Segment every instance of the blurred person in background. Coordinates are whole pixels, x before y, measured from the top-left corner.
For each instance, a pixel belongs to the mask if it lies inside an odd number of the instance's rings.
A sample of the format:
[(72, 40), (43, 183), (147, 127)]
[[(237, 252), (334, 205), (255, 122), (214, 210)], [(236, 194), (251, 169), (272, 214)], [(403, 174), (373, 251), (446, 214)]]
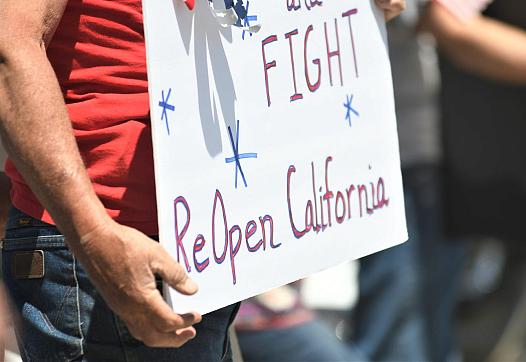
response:
[(467, 235), (488, 236), (511, 242), (506, 245), (516, 249), (521, 243), (523, 236), (521, 225), (522, 217), (520, 205), (525, 198), (523, 165), (524, 155), (522, 138), (526, 108), (523, 101), (526, 89), (526, 6), (525, 2), (474, 0), (466, 4), (446, 0), (441, 0), (431, 4), (422, 25), (435, 36), (440, 46), (443, 89), (441, 98), (444, 123), (444, 140), (446, 160), (446, 216), (448, 231), (456, 235)]
[(318, 362), (322, 361), (341, 362), (365, 362), (367, 358), (352, 346), (348, 346), (337, 339), (333, 331), (310, 310), (301, 303), (296, 283), (275, 289), (243, 302), (235, 323), (238, 338), (242, 354), (245, 362), (278, 362), (282, 361), (295, 362)]
[[(523, 226), (524, 212), (522, 206), (526, 200), (526, 173), (525, 169), (526, 153), (524, 138), (526, 130), (526, 2), (509, 0), (481, 0), (463, 1), (441, 0), (430, 3), (423, 18), (422, 27), (434, 35), (439, 46), (442, 87), (441, 104), (445, 175), (445, 224), (448, 233), (453, 236), (476, 236), (481, 239), (489, 237), (507, 241), (499, 244), (502, 250), (508, 250), (509, 260), (507, 279), (501, 286), (508, 285), (519, 292), (507, 292), (504, 300), (499, 300), (499, 308), (509, 310), (504, 318), (509, 318), (501, 335), (494, 335), (500, 341), (494, 348), (492, 360), (524, 360), (524, 340), (526, 336), (524, 312), (523, 281), (513, 282), (514, 276), (523, 274), (512, 265), (523, 261), (519, 255), (524, 237)], [(493, 255), (489, 269), (494, 268), (498, 253)], [(480, 250), (485, 244), (478, 243), (474, 246)], [(489, 314), (499, 313), (493, 307)], [(481, 341), (485, 337), (479, 336), (474, 340)], [(497, 325), (489, 328), (501, 331)], [(486, 339), (486, 343), (493, 344), (493, 340)], [(518, 301), (509, 301), (519, 297)]]
[(390, 52), (394, 83), (409, 240), (404, 244), (361, 259), (359, 281), (359, 300), (354, 312), (352, 341), (373, 361), (454, 361), (460, 358), (455, 332), (454, 317), (465, 245), (461, 240), (446, 240), (442, 227), (441, 182), (441, 165), (442, 157), (437, 107), (438, 71), (433, 42), (416, 31), (420, 20), (429, 2), (425, 0), (412, 0), (407, 2), (407, 11), (388, 25)]
[[(160, 246), (147, 236), (157, 234), (155, 207), (147, 80), (141, 7), (140, 0), (118, 2), (97, 0), (82, 1), (46, 0), (27, 2), (4, 0), (0, 3), (0, 132), (10, 157), (8, 172), (12, 181), (12, 201), (16, 208), (11, 208), (10, 251), (4, 242), (5, 271), (10, 271), (16, 260), (28, 260), (33, 256), (38, 268), (12, 272), (6, 276), (6, 284), (21, 314), (24, 338), (20, 340), (25, 359), (41, 360), (106, 359), (116, 360), (143, 359), (212, 360), (229, 359), (226, 330), (237, 310), (235, 305), (206, 315), (203, 319), (196, 313), (177, 315), (165, 304), (155, 286), (154, 274), (158, 274), (175, 289), (184, 294), (194, 294), (198, 288), (187, 277), (183, 270)], [(389, 19), (401, 11), (404, 0), (380, 0), (380, 4)], [(18, 241), (29, 237), (34, 241), (29, 247)], [(90, 47), (101, 42), (110, 45), (102, 47)], [(116, 245), (127, 253), (115, 253)], [(71, 297), (70, 290), (77, 290), (76, 298)], [(53, 329), (49, 329), (49, 319), (54, 320)], [(34, 288), (39, 282), (47, 288)], [(103, 80), (112, 76), (113, 84)], [(31, 99), (31, 107), (22, 107)], [(95, 96), (83, 97), (87, 92)]]
[[(367, 361), (369, 357), (365, 355), (354, 345), (347, 346), (337, 339), (334, 333), (315, 315), (313, 311), (302, 305), (297, 290), (291, 285), (287, 285), (262, 294), (243, 302), (235, 323), (241, 351), (246, 362), (261, 362), (296, 361), (301, 362), (334, 361)], [(398, 16), (406, 6), (406, 1), (394, 0), (376, 0), (376, 5), (385, 10), (385, 17), (388, 22)], [(375, 329), (381, 326), (370, 326)]]
[(509, 240), (523, 241), (525, 235), (523, 226), (524, 214), (523, 205), (526, 201), (526, 145), (524, 141), (526, 127), (526, 1), (495, 0), (483, 11), (487, 1), (480, 1), (479, 6), (462, 6), (451, 0), (443, 0), (431, 3), (424, 19), (423, 27), (434, 35), (441, 51), (441, 72), (442, 80), (441, 107), (442, 111), (446, 174), (446, 218), (448, 231), (456, 235), (471, 235), (494, 236)]

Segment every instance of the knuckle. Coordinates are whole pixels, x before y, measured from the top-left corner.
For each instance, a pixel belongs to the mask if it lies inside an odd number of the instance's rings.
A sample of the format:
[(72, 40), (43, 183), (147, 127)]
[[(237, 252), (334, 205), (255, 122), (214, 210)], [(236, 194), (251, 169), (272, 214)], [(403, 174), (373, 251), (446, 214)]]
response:
[(186, 273), (185, 273), (180, 264), (179, 264), (175, 262), (171, 264), (170, 264), (168, 268), (166, 269), (168, 278), (169, 278), (171, 282), (178, 283), (184, 281), (187, 277)]
[(174, 281), (179, 282), (185, 281), (188, 277), (186, 273), (185, 273), (182, 268), (179, 264), (175, 264), (178, 265), (174, 268), (173, 273), (173, 277)]
[(163, 325), (165, 326), (162, 326), (158, 328), (160, 332), (165, 333), (169, 333), (173, 332), (173, 328), (167, 325)]
[(159, 327), (159, 330), (164, 333), (170, 333), (177, 329), (179, 327), (177, 322), (172, 321), (168, 321), (163, 324), (163, 325)]

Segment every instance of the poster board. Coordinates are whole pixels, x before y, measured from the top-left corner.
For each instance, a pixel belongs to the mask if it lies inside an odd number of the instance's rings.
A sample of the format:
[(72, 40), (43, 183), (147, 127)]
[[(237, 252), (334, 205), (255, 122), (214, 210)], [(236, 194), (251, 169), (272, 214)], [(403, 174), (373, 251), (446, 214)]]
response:
[(179, 0), (143, 0), (160, 236), (161, 243), (183, 266), (201, 288), (195, 296), (187, 297), (170, 290), (166, 297), (178, 313), (193, 310), (206, 313), (351, 259), (355, 259), (404, 242), (407, 238), (392, 83), (383, 16), (372, 1), (358, 0), (335, 1), (325, 0), (245, 0), (248, 15), (240, 25), (250, 26), (255, 22), (261, 23), (262, 29), (255, 35), (236, 27), (221, 27), (206, 0), (197, 1), (193, 13)]

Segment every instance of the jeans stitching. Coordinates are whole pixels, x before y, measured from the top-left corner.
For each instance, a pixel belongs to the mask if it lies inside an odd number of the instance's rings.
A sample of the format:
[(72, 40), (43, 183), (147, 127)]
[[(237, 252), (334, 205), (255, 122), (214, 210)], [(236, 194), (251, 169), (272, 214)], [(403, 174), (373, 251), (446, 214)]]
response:
[(12, 251), (28, 249), (41, 249), (62, 248), (66, 247), (66, 244), (63, 235), (56, 235), (54, 236), (38, 236), (18, 238), (6, 238), (3, 240), (2, 247), (4, 251)]
[(59, 306), (57, 314), (57, 318), (55, 318), (55, 324), (59, 325), (61, 321), (62, 314), (67, 304), (67, 301), (74, 289), (75, 288), (69, 288), (68, 290), (62, 299), (62, 300)]
[(40, 310), (38, 310), (38, 312), (49, 330), (50, 333), (54, 333), (56, 332), (56, 328), (55, 327), (51, 322), (45, 313), (44, 313)]
[(82, 329), (81, 320), (80, 299), (79, 295), (80, 293), (79, 288), (79, 284), (77, 276), (76, 267), (76, 259), (73, 255), (73, 276), (75, 281), (76, 297), (77, 314), (78, 322), (78, 327), (80, 338), (80, 354), (83, 355), (84, 353), (84, 335)]

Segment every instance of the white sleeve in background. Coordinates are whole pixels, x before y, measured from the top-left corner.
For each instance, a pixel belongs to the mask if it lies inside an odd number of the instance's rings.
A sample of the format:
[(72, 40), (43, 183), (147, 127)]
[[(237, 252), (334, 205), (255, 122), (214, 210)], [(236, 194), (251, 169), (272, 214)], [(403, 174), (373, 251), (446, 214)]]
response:
[(435, 0), (446, 8), (454, 15), (458, 18), (463, 21), (468, 21), (472, 19), (481, 13), (493, 0)]
[(354, 307), (358, 298), (358, 281), (359, 263), (356, 261), (351, 261), (310, 276), (303, 280), (301, 286), (301, 292), (302, 302), (309, 308), (325, 310), (348, 311)]

